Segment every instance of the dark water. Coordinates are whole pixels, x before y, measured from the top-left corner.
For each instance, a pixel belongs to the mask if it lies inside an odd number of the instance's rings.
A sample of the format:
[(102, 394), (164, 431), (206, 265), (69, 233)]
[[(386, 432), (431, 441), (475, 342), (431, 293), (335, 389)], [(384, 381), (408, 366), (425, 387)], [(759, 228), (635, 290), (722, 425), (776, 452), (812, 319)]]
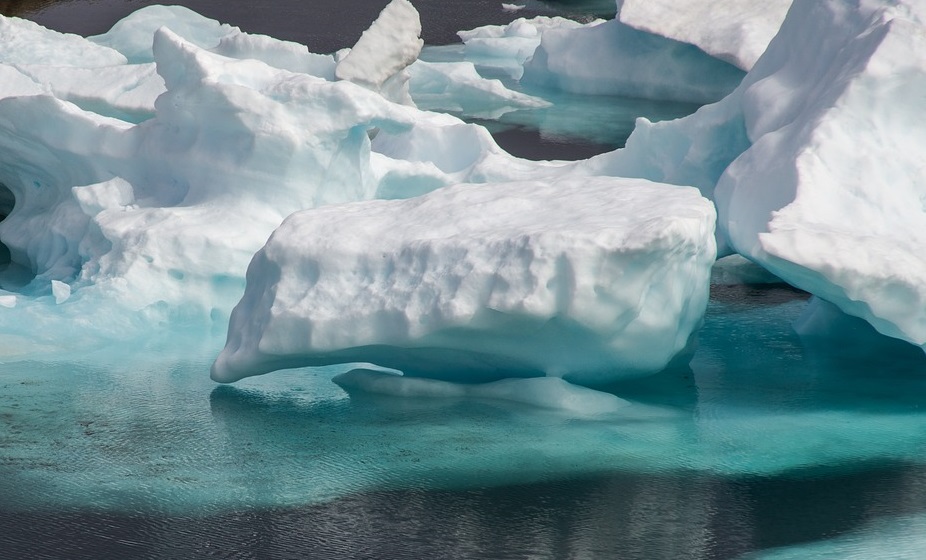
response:
[[(913, 524), (901, 548), (872, 523), (926, 515), (926, 382), (921, 351), (891, 344), (851, 346), (799, 339), (789, 327), (807, 296), (784, 286), (715, 286), (699, 346), (689, 367), (612, 388), (640, 408), (611, 423), (584, 422), (484, 403), (410, 403), (387, 399), (349, 399), (327, 379), (302, 372), (282, 372), (233, 387), (216, 388), (207, 378), (208, 362), (139, 364), (116, 359), (102, 364), (0, 364), (0, 559), (161, 558), (512, 558), (727, 559), (780, 547), (796, 547), (792, 558), (816, 558), (820, 543), (850, 542), (827, 558), (925, 558), (926, 524)], [(351, 45), (386, 1), (281, 1), (263, 4), (190, 0), (185, 5), (246, 30), (302, 42), (319, 53)], [(109, 1), (0, 2), (0, 12), (27, 16), (59, 30), (93, 35), (147, 2)], [(454, 31), (551, 10), (537, 3), (514, 15), (500, 11), (500, 2), (417, 0), (429, 44), (453, 42)], [(493, 129), (503, 147), (540, 159), (586, 157), (603, 149), (600, 139), (553, 136), (514, 120)], [(562, 2), (565, 12), (588, 16), (602, 5)], [(870, 541), (876, 553), (858, 555)]]
[[(209, 17), (237, 26), (246, 32), (259, 33), (304, 44), (313, 52), (326, 53), (352, 46), (389, 0), (280, 0), (250, 3), (221, 0), (186, 0), (182, 2), (159, 2), (155, 0), (22, 0), (0, 3), (0, 13), (27, 18), (55, 30), (88, 36), (103, 33), (121, 18), (144, 6), (155, 4), (181, 4)], [(500, 146), (516, 156), (536, 160), (556, 159), (571, 160), (582, 159), (621, 147), (632, 130), (636, 116), (646, 116), (652, 120), (678, 117), (692, 112), (696, 107), (684, 104), (600, 98), (569, 109), (558, 98), (554, 108), (530, 114), (523, 112), (506, 116), (505, 126), (491, 129)], [(428, 46), (458, 43), (457, 31), (492, 24), (506, 24), (519, 17), (532, 17), (538, 15), (562, 15), (581, 21), (614, 15), (614, 2), (610, 0), (560, 1), (541, 2), (534, 0), (517, 3), (527, 6), (518, 12), (504, 12), (500, 0), (415, 0), (414, 4), (420, 12), (423, 38)], [(584, 123), (570, 114), (578, 110), (599, 111), (601, 117)], [(552, 134), (544, 121), (556, 129)], [(567, 131), (561, 131), (564, 121)]]
[[(237, 26), (246, 32), (259, 33), (307, 45), (312, 52), (325, 53), (352, 46), (389, 0), (268, 0), (253, 2), (239, 2), (224, 0), (185, 0), (180, 2), (147, 0), (14, 0), (0, 3), (0, 13), (28, 18), (49, 28), (87, 36), (105, 32), (117, 21), (141, 7), (156, 4), (181, 4), (211, 18)], [(457, 31), (489, 24), (505, 24), (519, 17), (560, 14), (579, 19), (614, 16), (614, 1), (550, 2), (513, 2), (527, 7), (515, 13), (503, 11), (500, 0), (413, 0), (420, 13), (422, 25), (422, 37), (429, 46), (458, 42)]]
[(403, 491), (363, 493), (318, 506), (302, 508), (249, 509), (212, 516), (182, 516), (120, 515), (83, 512), (15, 515), (0, 513), (0, 556), (7, 558), (154, 558), (296, 558), (418, 559), (425, 558), (515, 559), (618, 558), (629, 560), (675, 559), (730, 559), (753, 550), (799, 544), (852, 531), (879, 513), (922, 513), (926, 504), (911, 499), (911, 492), (926, 497), (926, 468), (907, 465), (858, 465), (852, 469), (788, 474), (777, 477), (718, 478), (696, 473), (679, 476), (604, 475), (576, 480), (460, 491)]

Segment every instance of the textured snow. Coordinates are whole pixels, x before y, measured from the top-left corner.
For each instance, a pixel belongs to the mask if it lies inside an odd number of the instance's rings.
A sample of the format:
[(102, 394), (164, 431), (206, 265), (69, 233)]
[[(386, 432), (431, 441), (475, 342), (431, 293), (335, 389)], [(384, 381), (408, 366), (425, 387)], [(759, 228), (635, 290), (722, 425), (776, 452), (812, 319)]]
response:
[(750, 70), (778, 31), (793, 0), (768, 0), (760, 2), (748, 0), (623, 0), (618, 15), (621, 22), (636, 29), (694, 45), (711, 55), (728, 62), (746, 71)]
[(0, 64), (41, 64), (55, 66), (74, 66), (86, 68), (126, 64), (126, 58), (117, 51), (107, 47), (94, 44), (79, 36), (52, 31), (30, 21), (0, 15)]
[(151, 5), (141, 8), (116, 23), (107, 33), (89, 38), (92, 42), (115, 50), (123, 54), (132, 64), (153, 62), (152, 39), (159, 28), (166, 27), (176, 34), (183, 37), (189, 42), (206, 49), (216, 47), (225, 36), (242, 33), (238, 28), (210, 19), (182, 6)]
[[(926, 108), (926, 32), (916, 13), (887, 3), (869, 2), (853, 10), (841, 2), (813, 2), (797, 0), (778, 37), (754, 70), (762, 78), (744, 92), (743, 111), (753, 145), (726, 169), (715, 190), (721, 224), (734, 248), (790, 283), (835, 304), (846, 313), (866, 319), (882, 333), (926, 346), (926, 265), (921, 252), (926, 243), (926, 189), (922, 148), (926, 140), (926, 129), (912, 125)], [(817, 53), (812, 63), (806, 61), (806, 52)]]
[(457, 186), (405, 201), (376, 201), (321, 208), (292, 215), (280, 226), (249, 266), (247, 288), (230, 321), (228, 342), (211, 370), (214, 380), (227, 382), (281, 368), (349, 362), (367, 362), (403, 371), (407, 375), (474, 382), (510, 377), (559, 376), (583, 384), (601, 384), (619, 378), (660, 371), (683, 349), (706, 307), (710, 267), (714, 260), (713, 207), (693, 189), (653, 184), (646, 181), (600, 178), (559, 181)]
[(383, 10), (375, 22), (368, 28), (350, 51), (338, 63), (334, 74), (340, 79), (351, 81), (377, 91), (389, 92), (392, 98), (401, 102), (408, 101), (404, 88), (404, 83), (407, 79), (402, 73), (405, 68), (416, 60), (424, 43), (420, 38), (421, 26), (418, 12), (408, 0), (392, 0)]

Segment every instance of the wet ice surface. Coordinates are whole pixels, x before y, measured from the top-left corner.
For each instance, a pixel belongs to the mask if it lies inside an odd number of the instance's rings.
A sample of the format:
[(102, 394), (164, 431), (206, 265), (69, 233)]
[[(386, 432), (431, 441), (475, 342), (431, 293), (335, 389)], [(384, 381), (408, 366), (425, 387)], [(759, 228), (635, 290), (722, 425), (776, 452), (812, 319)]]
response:
[[(611, 415), (592, 418), (480, 399), (409, 399), (348, 395), (329, 380), (344, 368), (288, 370), (217, 388), (205, 375), (219, 339), (164, 352), (184, 336), (144, 351), (127, 350), (67, 363), (8, 363), (0, 366), (0, 544), (5, 550), (34, 551), (39, 526), (45, 553), (70, 557), (136, 553), (163, 558), (205, 553), (207, 547), (279, 558), (308, 545), (350, 558), (386, 549), (394, 559), (453, 553), (460, 557), (556, 557), (620, 552), (622, 558), (727, 558), (751, 551), (855, 534), (880, 518), (923, 513), (926, 419), (919, 396), (926, 390), (922, 354), (873, 344), (842, 348), (800, 340), (789, 325), (804, 304), (805, 295), (780, 285), (716, 287), (691, 367), (615, 386), (612, 391), (632, 403)], [(199, 355), (199, 360), (168, 357)]]

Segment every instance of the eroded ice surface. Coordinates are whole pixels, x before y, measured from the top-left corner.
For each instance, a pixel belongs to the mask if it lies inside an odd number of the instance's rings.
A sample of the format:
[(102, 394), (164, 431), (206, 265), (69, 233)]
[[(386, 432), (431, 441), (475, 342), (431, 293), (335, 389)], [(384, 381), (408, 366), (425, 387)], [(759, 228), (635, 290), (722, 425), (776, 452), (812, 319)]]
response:
[[(883, 333), (920, 345), (926, 344), (926, 264), (921, 255), (926, 242), (926, 187), (921, 146), (926, 142), (924, 127), (910, 126), (926, 106), (921, 93), (926, 85), (926, 29), (920, 20), (883, 2), (848, 10), (843, 2), (797, 2), (775, 41), (753, 71), (757, 78), (743, 93), (743, 111), (752, 146), (726, 169), (715, 190), (721, 224), (734, 248), (787, 281), (839, 306), (846, 313), (864, 318)], [(804, 53), (817, 52), (814, 63), (808, 66)]]
[(618, 16), (621, 22), (628, 26), (679, 41), (695, 45), (709, 54), (747, 71), (755, 64), (779, 29), (793, 0), (769, 0), (762, 2), (751, 0), (706, 0), (702, 1), (682, 0), (620, 0)]
[(558, 376), (578, 383), (600, 385), (612, 380), (660, 371), (685, 345), (701, 319), (706, 302), (709, 271), (714, 260), (713, 207), (694, 190), (636, 180), (587, 178), (558, 181), (456, 186), (404, 201), (381, 201), (326, 207), (291, 215), (250, 263), (246, 293), (232, 314), (227, 345), (211, 370), (214, 380), (228, 382), (281, 368), (351, 362), (370, 362), (415, 376), (473, 382), (509, 377)]

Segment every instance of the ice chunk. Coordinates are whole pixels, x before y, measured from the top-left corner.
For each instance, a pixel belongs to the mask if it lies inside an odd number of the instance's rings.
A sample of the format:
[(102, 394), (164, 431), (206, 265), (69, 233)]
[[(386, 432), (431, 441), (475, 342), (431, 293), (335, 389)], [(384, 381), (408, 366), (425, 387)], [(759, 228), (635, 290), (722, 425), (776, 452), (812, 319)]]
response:
[(522, 379), (507, 379), (481, 384), (463, 384), (437, 380), (411, 377), (367, 369), (356, 369), (333, 377), (333, 381), (350, 393), (361, 392), (392, 396), (419, 398), (459, 398), (500, 400), (556, 410), (585, 417), (613, 414), (631, 403), (611, 394), (574, 385), (559, 378), (546, 377)]
[(218, 45), (209, 50), (218, 54), (232, 58), (259, 60), (271, 66), (293, 72), (311, 75), (331, 81), (335, 80), (335, 69), (336, 65), (335, 56), (328, 54), (317, 54), (310, 52), (306, 46), (296, 43), (280, 40), (266, 36), (233, 31), (221, 39)]
[(754, 68), (742, 98), (742, 110), (752, 146), (726, 169), (715, 190), (721, 226), (735, 249), (792, 284), (831, 302), (848, 314), (864, 318), (881, 333), (926, 346), (926, 264), (921, 255), (926, 242), (926, 187), (921, 147), (926, 143), (926, 128), (913, 125), (926, 108), (926, 31), (916, 10), (921, 3), (864, 1), (861, 6), (846, 6), (844, 2), (796, 0), (778, 36)]
[(401, 102), (409, 101), (403, 85), (407, 79), (403, 74), (404, 69), (417, 59), (422, 49), (421, 26), (418, 12), (408, 0), (392, 0), (383, 10), (377, 19), (364, 33), (348, 54), (338, 62), (335, 73), (338, 79), (350, 81), (376, 91), (382, 91), (394, 100)]
[(250, 263), (246, 293), (231, 315), (228, 342), (212, 368), (213, 380), (228, 382), (282, 368), (364, 361), (403, 371), (406, 375), (473, 382), (503, 378), (553, 375), (586, 385), (657, 372), (685, 347), (706, 306), (710, 268), (714, 260), (713, 207), (693, 189), (611, 178), (462, 186), (442, 189), (412, 200), (370, 202), (322, 208), (291, 215)]
[(623, 0), (618, 16), (622, 23), (647, 32), (694, 45), (711, 55), (748, 71), (757, 61), (779, 29), (793, 0), (765, 0), (760, 2), (750, 0)]
[(0, 64), (42, 64), (56, 66), (74, 66), (87, 68), (126, 64), (126, 58), (115, 50), (92, 43), (77, 35), (61, 33), (47, 29), (33, 22), (19, 18), (0, 16)]
[(512, 110), (548, 107), (550, 103), (542, 99), (514, 91), (504, 86), (500, 80), (489, 80), (480, 76), (472, 62), (459, 62), (431, 63), (419, 60), (409, 67), (410, 78), (410, 93), (417, 106), (423, 109), (449, 111), (479, 118), (495, 118)]
[(501, 4), (503, 11), (508, 12), (516, 12), (522, 10), (527, 6), (516, 4), (503, 3)]
[(411, 126), (418, 111), (395, 104), (359, 86), (276, 69), (258, 61), (230, 59), (205, 51), (163, 28), (155, 34), (157, 68), (168, 90), (158, 98), (155, 116), (138, 125), (100, 116), (50, 96), (0, 98), (0, 182), (16, 201), (12, 212), (0, 225), (0, 235), (16, 265), (33, 273), (23, 293), (42, 294), (52, 279), (68, 283), (77, 290), (93, 287), (98, 294), (130, 311), (161, 309), (199, 320), (223, 321), (240, 295), (246, 263), (287, 214), (323, 203), (371, 198), (379, 186), (370, 169), (368, 128), (398, 131)]
[(218, 46), (222, 38), (230, 34), (240, 33), (240, 29), (210, 19), (182, 6), (153, 5), (140, 8), (114, 25), (107, 33), (89, 38), (89, 40), (122, 53), (130, 63), (142, 63), (155, 61), (152, 48), (154, 34), (160, 27), (166, 27), (186, 40), (202, 48), (212, 48)]
[(524, 66), (523, 81), (583, 94), (607, 94), (665, 100), (704, 103), (717, 101), (732, 91), (743, 78), (743, 72), (734, 66), (710, 56), (694, 46), (637, 30), (627, 26), (616, 19), (603, 24), (570, 29), (548, 29), (543, 32), (540, 45)]
[[(48, 93), (60, 99), (69, 101), (88, 111), (132, 122), (140, 122), (153, 116), (156, 97), (165, 92), (164, 80), (157, 74), (155, 64), (120, 65), (101, 68), (60, 67), (43, 65), (18, 65), (17, 69), (32, 80), (41, 90), (34, 93)], [(5, 84), (2, 91), (6, 94), (9, 90)]]
[[(519, 18), (506, 25), (490, 25), (457, 32), (464, 44), (464, 52), (467, 60), (478, 62), (480, 65), (504, 69), (515, 78), (520, 78), (523, 73), (523, 64), (529, 59), (540, 44), (542, 33), (549, 29), (574, 29), (584, 26), (577, 21), (559, 17), (538, 16), (533, 18)], [(584, 25), (586, 27), (603, 24), (604, 20), (596, 20)]]
[(51, 285), (52, 293), (55, 300), (55, 303), (60, 305), (69, 299), (71, 295), (71, 289), (69, 285), (57, 280), (52, 280)]

